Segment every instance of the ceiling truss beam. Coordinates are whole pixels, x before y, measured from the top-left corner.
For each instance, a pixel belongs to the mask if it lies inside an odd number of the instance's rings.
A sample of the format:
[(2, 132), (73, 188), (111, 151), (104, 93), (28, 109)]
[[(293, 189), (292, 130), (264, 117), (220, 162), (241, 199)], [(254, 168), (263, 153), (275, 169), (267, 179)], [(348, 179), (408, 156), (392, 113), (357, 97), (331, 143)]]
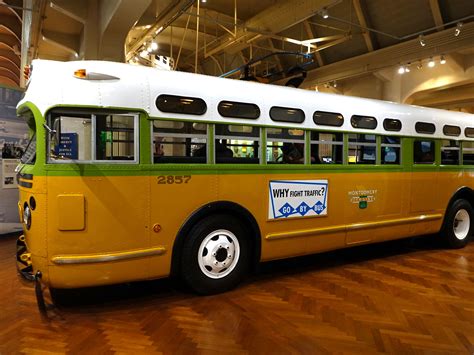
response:
[(360, 76), (398, 65), (400, 63), (415, 62), (421, 59), (428, 58), (434, 55), (448, 54), (453, 52), (471, 48), (474, 41), (474, 21), (463, 25), (462, 35), (454, 37), (452, 29), (448, 29), (434, 33), (425, 37), (426, 46), (420, 47), (418, 39), (415, 39), (348, 59), (344, 60), (319, 68), (310, 71), (303, 86), (309, 88), (326, 82)]

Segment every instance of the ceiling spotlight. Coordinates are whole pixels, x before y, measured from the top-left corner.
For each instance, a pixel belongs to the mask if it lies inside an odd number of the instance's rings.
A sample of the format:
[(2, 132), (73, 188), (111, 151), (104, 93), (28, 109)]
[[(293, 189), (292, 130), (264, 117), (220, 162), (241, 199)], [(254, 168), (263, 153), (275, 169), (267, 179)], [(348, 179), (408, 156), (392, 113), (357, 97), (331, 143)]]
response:
[(433, 68), (435, 66), (435, 62), (431, 56), (430, 59), (428, 63), (428, 67)]
[(201, 0), (202, 3), (206, 3), (208, 1), (206, 0)]
[(405, 65), (405, 73), (409, 73), (410, 71), (410, 67), (409, 69), (410, 63), (408, 63), (406, 67)]
[(442, 64), (442, 65), (446, 63), (446, 59), (445, 59), (444, 55), (441, 55), (440, 60), (440, 64)]
[(463, 23), (462, 22), (458, 22), (455, 30), (454, 34), (456, 37), (459, 36), (460, 32), (461, 34), (461, 29), (463, 25)]
[(423, 34), (422, 34), (420, 35), (419, 36), (419, 42), (422, 47), (426, 46), (425, 40)]
[(329, 17), (328, 12), (326, 8), (323, 8), (320, 12), (321, 17), (324, 17), (322, 18), (327, 19)]
[(400, 66), (398, 70), (398, 74), (404, 74), (405, 72), (405, 67), (404, 66)]
[(333, 83), (333, 87), (336, 88), (337, 87), (337, 83), (335, 80)]
[(150, 46), (153, 51), (157, 50), (158, 48), (158, 44), (154, 41), (152, 41)]

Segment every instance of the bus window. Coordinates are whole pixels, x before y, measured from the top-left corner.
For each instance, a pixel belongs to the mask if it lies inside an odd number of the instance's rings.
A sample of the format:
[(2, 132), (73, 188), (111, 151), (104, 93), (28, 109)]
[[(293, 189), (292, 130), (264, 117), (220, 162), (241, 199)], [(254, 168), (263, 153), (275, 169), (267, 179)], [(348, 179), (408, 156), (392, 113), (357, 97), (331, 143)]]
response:
[(201, 115), (205, 114), (207, 110), (207, 106), (204, 100), (198, 98), (190, 97), (186, 97), (171, 95), (159, 95), (156, 100), (156, 105), (159, 110), (165, 112), (184, 114), (197, 115)]
[(377, 126), (377, 121), (375, 117), (366, 116), (354, 115), (351, 118), (351, 124), (354, 128), (369, 129), (375, 129)]
[(154, 163), (207, 163), (207, 124), (202, 123), (153, 120), (153, 141)]
[(462, 141), (462, 151), (463, 161), (463, 165), (474, 165), (474, 142), (468, 142), (464, 141), (463, 143)]
[(251, 119), (257, 119), (260, 115), (260, 110), (258, 106), (254, 104), (226, 101), (221, 101), (218, 106), (218, 111), (221, 116), (226, 117), (231, 117)]
[(401, 155), (400, 148), (401, 150), (400, 139), (401, 138), (392, 136), (382, 136), (381, 149), (381, 164), (400, 164), (400, 159)]
[(376, 164), (376, 140), (375, 135), (363, 134), (349, 134), (349, 146), (348, 163), (353, 164)]
[(465, 129), (465, 136), (469, 138), (474, 138), (474, 128), (468, 127), (466, 128)]
[(50, 116), (50, 125), (60, 132), (59, 143), (51, 136), (49, 136), (49, 145), (50, 145), (48, 162), (58, 162), (67, 160), (84, 161), (92, 161), (92, 114), (61, 114), (57, 113)]
[(316, 111), (313, 115), (313, 120), (315, 124), (319, 125), (330, 126), (334, 126), (339, 127), (343, 125), (344, 121), (344, 119), (342, 115), (338, 113), (320, 111)]
[(442, 140), (441, 145), (441, 164), (444, 165), (459, 165), (460, 161), (460, 150), (459, 143), (458, 141), (450, 140)]
[(282, 164), (304, 164), (304, 131), (299, 129), (275, 128), (267, 128), (267, 145), (266, 154), (267, 162), (271, 164), (273, 163)]
[(415, 129), (417, 133), (428, 134), (434, 134), (436, 130), (436, 128), (434, 124), (433, 123), (423, 122), (416, 122), (415, 127)]
[(258, 153), (259, 151), (259, 127), (249, 126), (232, 125), (216, 124), (215, 129), (215, 151), (216, 163), (257, 164), (259, 163)]
[(311, 164), (343, 164), (343, 133), (329, 133), (313, 131), (311, 133)]
[(402, 124), (400, 120), (396, 119), (386, 118), (385, 120), (384, 118), (383, 125), (384, 129), (388, 131), (400, 131), (402, 127)]
[(31, 138), (27, 146), (25, 151), (21, 157), (20, 162), (23, 164), (29, 164), (34, 165), (36, 160), (36, 131)]
[(460, 136), (461, 130), (462, 129), (458, 126), (448, 125), (444, 125), (443, 129), (443, 133), (448, 136)]
[(296, 123), (302, 123), (305, 118), (304, 112), (300, 109), (293, 108), (279, 107), (274, 106), (270, 110), (270, 116), (273, 121), (289, 122)]
[(434, 141), (414, 140), (414, 164), (433, 164), (435, 161), (435, 145)]
[(127, 115), (97, 115), (95, 120), (96, 148), (96, 160), (135, 160), (135, 117)]

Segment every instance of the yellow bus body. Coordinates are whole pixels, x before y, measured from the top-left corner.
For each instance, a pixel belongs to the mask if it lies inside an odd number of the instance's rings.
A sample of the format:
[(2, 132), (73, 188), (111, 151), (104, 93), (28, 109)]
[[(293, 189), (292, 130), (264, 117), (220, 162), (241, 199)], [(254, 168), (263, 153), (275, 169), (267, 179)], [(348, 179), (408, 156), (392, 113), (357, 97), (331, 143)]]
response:
[[(346, 174), (315, 172), (314, 176), (327, 179), (329, 183), (327, 216), (281, 220), (267, 220), (268, 203), (267, 192), (269, 180), (308, 180), (308, 174), (192, 175), (188, 185), (156, 185), (156, 176), (117, 177), (113, 176), (93, 177), (33, 177), (33, 189), (20, 187), (20, 201), (28, 201), (31, 195), (36, 199), (35, 221), (26, 233), (29, 249), (33, 251), (32, 260), (34, 265), (42, 271), (44, 280), (53, 287), (68, 288), (117, 283), (135, 280), (165, 277), (170, 274), (173, 245), (176, 235), (188, 217), (199, 207), (217, 201), (232, 201), (246, 208), (256, 219), (261, 231), (261, 261), (265, 261), (325, 251), (358, 244), (376, 242), (422, 234), (436, 233), (440, 230), (444, 213), (453, 192), (461, 186), (468, 186), (471, 174), (455, 172), (379, 173), (351, 173), (349, 180)], [(374, 200), (363, 210), (351, 201), (351, 191), (376, 190)], [(128, 252), (137, 256), (117, 261), (98, 261), (103, 257), (118, 255)], [(79, 219), (84, 225), (83, 230), (75, 230)], [(62, 259), (70, 260), (75, 258), (77, 263), (61, 263)], [(156, 255), (141, 257), (148, 251), (156, 251)], [(42, 235), (43, 237), (28, 238), (29, 233)], [(66, 209), (64, 205), (65, 199), (71, 199)], [(90, 262), (91, 258), (97, 258), (98, 262)]]

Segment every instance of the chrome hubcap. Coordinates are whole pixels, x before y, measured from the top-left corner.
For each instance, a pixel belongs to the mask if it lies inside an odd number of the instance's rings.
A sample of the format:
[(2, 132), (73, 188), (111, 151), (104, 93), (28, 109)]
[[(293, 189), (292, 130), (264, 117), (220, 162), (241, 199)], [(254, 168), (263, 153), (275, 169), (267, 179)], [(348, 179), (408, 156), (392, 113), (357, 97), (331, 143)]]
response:
[(453, 230), (455, 235), (457, 239), (461, 240), (465, 239), (468, 235), (470, 227), (470, 217), (468, 212), (464, 209), (460, 209), (456, 214), (454, 219), (453, 226)]
[(237, 237), (232, 232), (222, 229), (220, 230), (216, 230), (205, 237), (200, 246), (198, 253), (198, 263), (201, 270), (207, 277), (215, 279), (223, 278), (232, 272), (238, 262), (240, 254), (240, 246)]

